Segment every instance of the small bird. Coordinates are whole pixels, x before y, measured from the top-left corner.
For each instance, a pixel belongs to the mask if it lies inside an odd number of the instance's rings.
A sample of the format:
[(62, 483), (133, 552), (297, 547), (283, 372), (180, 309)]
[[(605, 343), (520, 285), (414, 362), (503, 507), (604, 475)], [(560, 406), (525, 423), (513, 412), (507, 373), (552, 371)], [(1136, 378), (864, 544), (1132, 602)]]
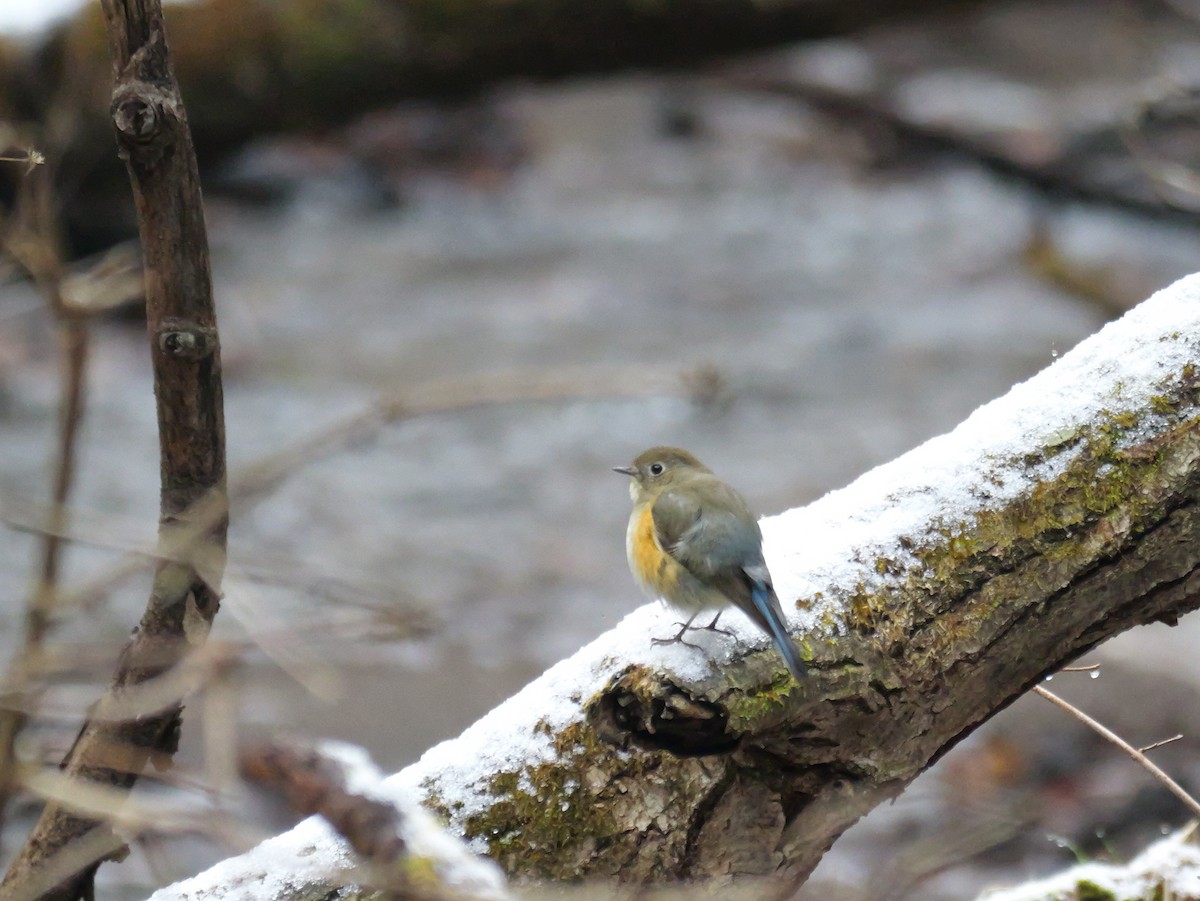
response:
[(783, 624), (783, 616), (762, 551), (761, 528), (742, 497), (691, 454), (679, 448), (658, 446), (641, 453), (629, 466), (612, 467), (614, 471), (630, 476), (630, 493), (634, 504), (627, 531), (627, 553), (630, 570), (645, 592), (691, 615), (672, 639), (654, 639), (654, 643), (681, 643), (696, 647), (682, 638), (696, 617), (706, 609), (718, 612), (705, 629), (722, 632), (716, 625), (723, 609), (733, 604), (770, 636), (792, 675), (800, 681), (805, 668)]

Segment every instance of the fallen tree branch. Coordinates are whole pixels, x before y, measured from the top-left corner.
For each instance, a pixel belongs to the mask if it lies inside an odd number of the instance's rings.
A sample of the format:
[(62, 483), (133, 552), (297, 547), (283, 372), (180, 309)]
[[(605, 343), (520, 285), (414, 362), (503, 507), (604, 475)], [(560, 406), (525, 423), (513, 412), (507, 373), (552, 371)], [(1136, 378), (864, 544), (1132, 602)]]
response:
[[(763, 521), (766, 557), (811, 675), (797, 684), (748, 620), (727, 616), (734, 637), (706, 635), (708, 654), (680, 646), (653, 648), (649, 638), (670, 633), (671, 612), (647, 605), (394, 779), (414, 790), (458, 832), (516, 876), (547, 879), (612, 878), (634, 882), (769, 878), (759, 897), (788, 897), (842, 832), (872, 807), (895, 795), (988, 717), (1096, 644), (1136, 624), (1174, 620), (1200, 603), (1200, 317), (1200, 275), (1165, 290), (944, 435), (810, 505)], [(263, 894), (253, 886), (270, 861), (261, 849), (156, 894), (155, 900), (298, 898), (340, 884), (339, 845), (308, 833), (289, 833), (268, 843), (270, 859), (285, 851), (306, 861), (287, 887)]]
[[(1152, 173), (1146, 173), (1143, 162), (1133, 154), (1128, 158), (1127, 177), (1120, 183), (1100, 178), (1083, 163), (1087, 161), (1068, 153), (1058, 159), (1038, 162), (1023, 159), (989, 142), (944, 126), (912, 120), (876, 98), (835, 89), (819, 84), (734, 72), (726, 81), (736, 88), (797, 100), (844, 123), (877, 131), (882, 128), (905, 146), (929, 154), (943, 154), (971, 162), (996, 176), (1025, 185), (1047, 198), (1114, 209), (1150, 218), (1195, 226), (1200, 224), (1200, 210), (1193, 198), (1178, 196), (1166, 197), (1156, 189)], [(1136, 129), (1126, 129), (1122, 123), (1110, 129), (1113, 141), (1119, 143), (1120, 135), (1136, 134)], [(1100, 135), (1092, 135), (1093, 143), (1099, 143)], [(1139, 183), (1137, 175), (1147, 175)]]
[[(790, 0), (709, 0), (703, 3), (646, 3), (641, 0), (592, 0), (583, 8), (548, 0), (470, 0), (449, 4), (442, 0), (327, 0), (319, 6), (281, 7), (257, 0), (229, 5), (218, 0), (205, 0), (171, 9), (172, 38), (179, 50), (178, 73), (193, 107), (194, 135), (203, 156), (210, 160), (260, 134), (297, 126), (326, 129), (362, 112), (410, 98), (460, 98), (511, 79), (549, 79), (647, 67), (670, 68), (701, 64), (740, 52), (850, 33), (882, 23), (948, 9), (980, 7), (983, 0)], [(0, 54), (0, 85), (22, 83), (53, 86), (68, 74), (80, 85), (95, 85), (98, 73), (90, 70), (97, 52), (91, 10), (87, 9), (50, 32), (37, 52)], [(256, 79), (230, 79), (230, 71), (256, 71)], [(221, 29), (223, 41), (213, 44), (214, 28)]]
[[(221, 368), (207, 244), (196, 162), (185, 114), (173, 76), (157, 0), (103, 0), (115, 75), (111, 112), (134, 192), (145, 264), (147, 314), (159, 424), (161, 472), (160, 546), (190, 548), (184, 561), (164, 560), (157, 568), (151, 595), (138, 628), (123, 650), (109, 688), (84, 726), (62, 765), (66, 778), (128, 790), (151, 761), (162, 766), (176, 750), (182, 707), (180, 697), (152, 714), (123, 719), (108, 714), (120, 708), (125, 691), (160, 675), (204, 641), (217, 608), (224, 561), (227, 514)], [(94, 872), (103, 860), (119, 858), (125, 850), (106, 819), (59, 801), (49, 802), (0, 886), (4, 897), (64, 901), (91, 896)], [(78, 854), (84, 846), (98, 850), (96, 857)]]

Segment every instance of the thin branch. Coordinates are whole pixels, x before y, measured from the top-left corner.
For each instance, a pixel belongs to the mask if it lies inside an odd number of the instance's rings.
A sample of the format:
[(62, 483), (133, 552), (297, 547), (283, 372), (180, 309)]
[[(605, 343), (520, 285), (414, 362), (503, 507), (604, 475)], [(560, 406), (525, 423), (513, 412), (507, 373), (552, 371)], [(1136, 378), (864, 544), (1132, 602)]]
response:
[[(109, 297), (122, 291), (117, 287), (122, 281), (128, 294), (129, 275), (128, 248), (113, 251), (83, 275), (68, 275), (62, 243), (58, 186), (61, 160), (76, 141), (86, 89), (84, 79), (68, 78), (52, 99), (43, 130), (44, 152), (31, 146), (19, 154), (5, 153), (0, 160), (26, 163), (14, 213), (5, 230), (4, 243), (8, 256), (38, 289), (57, 324), (61, 369), (58, 440), (48, 525), (41, 537), (39, 562), (34, 587), (26, 606), (23, 642), (9, 666), (4, 681), (14, 699), (0, 714), (0, 830), (2, 834), (6, 811), (16, 786), (16, 743), (38, 703), (40, 689), (33, 679), (46, 655), (46, 640), (56, 618), (64, 532), (69, 528), (68, 504), (76, 468), (77, 441), (84, 410), (90, 340), (89, 318), (107, 306)], [(7, 144), (20, 143), (15, 128), (3, 129)], [(67, 61), (76, 71), (84, 63), (76, 54)]]
[(27, 175), (39, 166), (45, 164), (45, 157), (43, 153), (36, 149), (31, 147), (24, 152), (19, 154), (0, 154), (0, 162), (19, 162), (25, 164), (25, 171)]
[(128, 833), (229, 835), (242, 831), (242, 838), (234, 844), (247, 847), (254, 842), (250, 832), (239, 828), (239, 820), (207, 804), (167, 802), (160, 798), (131, 798), (127, 792), (97, 784), (83, 784), (64, 775), (58, 770), (33, 767), (22, 767), (21, 782), (38, 796), (68, 806), (81, 814), (108, 821)]
[(245, 776), (282, 794), (291, 806), (304, 815), (318, 814), (324, 817), (350, 844), (363, 859), (378, 864), (392, 865), (409, 853), (401, 832), (404, 816), (395, 806), (378, 798), (369, 796), (350, 766), (316, 747), (296, 742), (277, 742), (254, 747), (241, 756), (241, 769)]
[(1155, 777), (1191, 811), (1194, 816), (1200, 817), (1200, 803), (1143, 753), (1131, 745), (1114, 732), (1073, 705), (1041, 686), (1034, 686), (1033, 691), (1067, 712), (1119, 748)]
[(604, 369), (580, 368), (499, 372), (435, 381), (382, 396), (369, 409), (346, 418), (280, 452), (253, 464), (231, 480), (230, 495), (238, 505), (265, 494), (295, 470), (367, 437), (386, 425), (419, 417), (514, 403), (568, 402), (580, 400), (675, 395), (686, 395), (706, 404), (724, 391), (721, 377), (709, 367), (686, 372), (660, 367), (630, 366)]
[[(110, 709), (129, 688), (153, 679), (204, 642), (219, 605), (227, 526), (223, 402), (219, 345), (197, 165), (186, 117), (172, 69), (158, 0), (103, 0), (115, 79), (110, 112), (134, 191), (146, 273), (146, 306), (159, 426), (161, 477), (159, 539), (165, 549), (188, 547), (184, 562), (160, 562), (143, 618), (123, 650), (111, 682), (97, 709)], [(82, 783), (100, 783), (128, 791), (149, 762), (173, 756), (181, 727), (182, 697), (177, 697), (154, 715), (123, 721), (87, 720), (63, 764), (65, 778)], [(59, 800), (48, 804), (5, 877), (0, 893), (24, 893), (44, 879), (44, 869), (63, 851), (96, 839), (105, 856), (87, 862), (36, 895), (45, 901), (71, 901), (92, 896), (95, 870), (103, 859), (118, 859), (124, 852), (107, 818), (81, 813)]]

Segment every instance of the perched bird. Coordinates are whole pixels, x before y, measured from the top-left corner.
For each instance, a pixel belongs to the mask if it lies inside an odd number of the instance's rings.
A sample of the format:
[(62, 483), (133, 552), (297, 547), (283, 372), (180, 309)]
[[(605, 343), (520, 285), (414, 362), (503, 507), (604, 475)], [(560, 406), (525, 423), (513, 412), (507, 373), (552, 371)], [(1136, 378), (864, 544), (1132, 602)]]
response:
[(707, 628), (715, 631), (722, 609), (734, 604), (771, 637), (793, 676), (800, 681), (805, 669), (783, 623), (783, 614), (763, 556), (761, 529), (743, 498), (687, 451), (671, 447), (655, 447), (640, 454), (630, 465), (612, 468), (631, 477), (630, 492), (634, 505), (627, 531), (627, 558), (634, 577), (648, 595), (662, 599), (690, 616), (673, 639), (653, 639), (657, 643), (688, 643), (683, 637), (696, 617), (705, 610), (717, 611)]

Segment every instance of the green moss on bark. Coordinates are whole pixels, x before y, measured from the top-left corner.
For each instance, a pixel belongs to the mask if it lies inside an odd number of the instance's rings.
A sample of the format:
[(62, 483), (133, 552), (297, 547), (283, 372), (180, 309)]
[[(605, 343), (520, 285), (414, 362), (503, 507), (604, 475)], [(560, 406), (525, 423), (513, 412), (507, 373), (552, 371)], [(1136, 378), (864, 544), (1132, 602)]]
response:
[(551, 762), (524, 767), (520, 771), (497, 773), (490, 779), (489, 788), (495, 799), (485, 811), (464, 818), (463, 831), (468, 839), (482, 838), (488, 844), (489, 854), (508, 870), (552, 875), (563, 866), (564, 848), (594, 844), (611, 836), (616, 829), (614, 820), (606, 805), (596, 803), (590, 792), (584, 793), (584, 785), (605, 779), (604, 761), (611, 758), (611, 749), (600, 744), (593, 731), (586, 724), (577, 723), (569, 726), (555, 738), (555, 746), (560, 758)]

